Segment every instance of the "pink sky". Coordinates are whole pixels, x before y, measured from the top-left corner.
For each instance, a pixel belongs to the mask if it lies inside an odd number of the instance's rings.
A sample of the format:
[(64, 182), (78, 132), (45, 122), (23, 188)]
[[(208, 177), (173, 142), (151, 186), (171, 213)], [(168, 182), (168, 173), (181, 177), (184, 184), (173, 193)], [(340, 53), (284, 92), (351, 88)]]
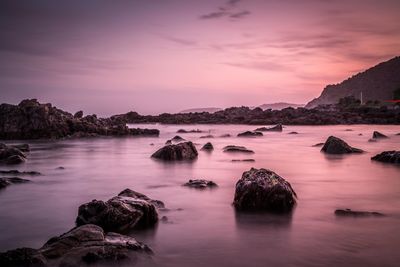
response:
[(177, 112), (186, 108), (204, 107), (255, 106), (265, 103), (280, 102), (305, 103), (319, 95), (325, 85), (338, 82), (360, 71), (400, 54), (400, 1), (389, 0), (331, 1), (316, 0), (304, 1), (287, 0), (259, 1), (255, 0), (227, 1), (183, 1), (165, 0), (143, 1), (94, 1), (59, 3), (52, 1), (36, 1), (17, 5), (14, 1), (4, 1), (0, 6), (0, 29), (4, 35), (0, 43), (0, 59), (3, 63), (0, 69), (0, 102), (18, 103), (22, 98), (37, 98), (73, 112), (81, 108), (87, 113), (107, 115), (134, 110), (144, 114), (154, 114), (164, 112)]

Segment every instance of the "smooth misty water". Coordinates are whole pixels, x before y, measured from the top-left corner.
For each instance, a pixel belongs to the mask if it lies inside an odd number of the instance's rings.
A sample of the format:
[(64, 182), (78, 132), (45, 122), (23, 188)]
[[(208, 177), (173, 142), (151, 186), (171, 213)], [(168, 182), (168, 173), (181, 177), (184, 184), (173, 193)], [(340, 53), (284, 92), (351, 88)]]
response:
[[(183, 137), (201, 145), (208, 141), (213, 143), (215, 149), (211, 154), (199, 150), (199, 159), (191, 163), (164, 163), (151, 159), (150, 155), (176, 133), (179, 128), (205, 130), (216, 136), (227, 133), (233, 134), (256, 127), (239, 125), (193, 125), (189, 126), (147, 125), (146, 127), (161, 129), (161, 137), (79, 139), (53, 142), (31, 142), (32, 150), (27, 163), (17, 168), (21, 170), (34, 170), (42, 172), (43, 176), (27, 177), (32, 183), (11, 186), (0, 192), (0, 251), (24, 246), (39, 247), (50, 237), (61, 234), (73, 227), (79, 205), (96, 198), (106, 200), (128, 187), (154, 198), (162, 200), (170, 210), (159, 215), (169, 217), (170, 223), (159, 223), (156, 229), (132, 232), (133, 236), (151, 246), (155, 252), (154, 262), (160, 266), (400, 266), (400, 167), (371, 161), (370, 157), (384, 150), (400, 149), (400, 136), (395, 136), (400, 130), (400, 126), (289, 126), (281, 133), (266, 133), (261, 138), (226, 138), (200, 139), (201, 134), (182, 134)], [(290, 182), (299, 197), (297, 206), (292, 214), (279, 216), (266, 214), (237, 214), (231, 206), (235, 184), (243, 172), (253, 167), (262, 167), (272, 169)], [(362, 155), (326, 156), (313, 144), (324, 141), (330, 134), (343, 138), (352, 145), (368, 151)], [(349, 208), (360, 210), (381, 211), (389, 216), (381, 218), (336, 218), (333, 211), (338, 208)], [(200, 191), (180, 186), (190, 178), (201, 178), (213, 180), (220, 185), (217, 189)], [(243, 145), (255, 151), (254, 155), (222, 153), (222, 147), (230, 144)], [(368, 142), (373, 130), (380, 130), (391, 138), (373, 143)], [(257, 162), (230, 162), (235, 158), (254, 158)], [(298, 131), (299, 135), (288, 135), (289, 131)], [(65, 170), (57, 170), (57, 166), (64, 166)], [(344, 131), (349, 128), (354, 131)]]

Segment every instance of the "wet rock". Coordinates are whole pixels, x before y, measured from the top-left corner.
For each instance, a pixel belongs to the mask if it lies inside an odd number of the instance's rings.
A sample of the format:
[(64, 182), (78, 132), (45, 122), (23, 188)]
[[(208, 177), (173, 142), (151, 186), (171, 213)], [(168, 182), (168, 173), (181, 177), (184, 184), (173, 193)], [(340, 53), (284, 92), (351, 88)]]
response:
[(232, 136), (229, 134), (224, 134), (219, 136), (221, 138), (227, 138)]
[(183, 142), (185, 143), (181, 143), (172, 145), (168, 145), (161, 148), (154, 153), (151, 157), (167, 161), (186, 160), (192, 160), (197, 158), (198, 154), (196, 148), (192, 142)]
[(183, 185), (185, 186), (198, 189), (212, 188), (217, 186), (218, 185), (214, 182), (209, 180), (199, 179), (192, 179)]
[(25, 248), (8, 251), (4, 253), (0, 253), (0, 265), (5, 267), (8, 266), (57, 266), (62, 267), (71, 266), (80, 266), (88, 264), (117, 264), (126, 263), (133, 264), (141, 257), (148, 257), (152, 252), (148, 246), (136, 240), (135, 238), (111, 232), (105, 233), (101, 227), (89, 224), (83, 226), (77, 227), (57, 237), (54, 237), (47, 241), (41, 248), (37, 249)]
[(171, 140), (171, 141), (178, 142), (185, 141), (185, 139), (179, 136), (174, 136)]
[(264, 135), (260, 132), (254, 131), (255, 132), (250, 131), (246, 131), (241, 133), (240, 133), (236, 136), (241, 137), (253, 137), (262, 136)]
[(387, 136), (377, 131), (374, 131), (372, 137), (374, 139), (379, 139), (388, 138)]
[(319, 147), (324, 145), (326, 143), (319, 143), (312, 145), (312, 147)]
[(205, 144), (201, 149), (202, 150), (210, 151), (214, 149), (213, 145), (211, 145), (213, 144), (209, 142)]
[(385, 215), (383, 214), (378, 212), (360, 211), (354, 211), (350, 209), (339, 209), (335, 210), (335, 215), (340, 216), (360, 217), (368, 217), (372, 216), (381, 217)]
[(25, 162), (25, 157), (23, 157), (19, 155), (15, 155), (8, 157), (5, 161), (6, 164), (11, 165), (19, 164)]
[(274, 172), (263, 168), (259, 169), (252, 168), (248, 171), (244, 172), (240, 180), (236, 184), (234, 200), (233, 204), (237, 210), (248, 211), (260, 211), (283, 212), (290, 212), (296, 203), (296, 194), (289, 182)]
[(60, 166), (55, 169), (60, 170), (64, 170), (66, 168), (62, 166)]
[(388, 163), (400, 164), (400, 151), (384, 151), (370, 158), (373, 160)]
[(276, 124), (278, 125), (269, 128), (265, 127), (258, 128), (254, 131), (274, 131), (281, 132), (283, 131), (283, 127), (282, 124)]
[(87, 224), (94, 224), (102, 227), (105, 231), (110, 232), (124, 233), (133, 229), (151, 227), (158, 221), (157, 205), (164, 207), (162, 201), (152, 200), (144, 195), (128, 189), (126, 189), (117, 196), (112, 198), (106, 202), (99, 200), (93, 200), (80, 206), (78, 211), (78, 215), (76, 219), (76, 225), (79, 226)]
[(370, 142), (377, 142), (379, 140), (371, 138), (367, 141)]
[(167, 140), (165, 144), (166, 145), (171, 145), (172, 144), (172, 140)]
[(294, 131), (290, 132), (287, 134), (298, 134), (298, 132)]
[(1, 144), (0, 149), (0, 162), (4, 162), (3, 163), (12, 165), (13, 164), (18, 164), (24, 162), (26, 158), (26, 155), (19, 149), (15, 147), (4, 145), (6, 144)]
[(179, 133), (201, 133), (204, 132), (198, 129), (187, 130), (183, 129), (180, 129), (176, 132)]
[(32, 171), (26, 171), (10, 170), (0, 170), (0, 174), (13, 175), (41, 175), (41, 173), (40, 172)]
[(130, 129), (129, 130), (130, 134), (136, 136), (140, 135), (141, 136), (159, 136), (160, 132), (158, 129), (150, 129), (144, 128), (146, 129), (136, 128), (132, 128)]
[(345, 129), (345, 131), (354, 131), (351, 129)]
[(30, 180), (24, 179), (17, 177), (1, 177), (0, 180), (0, 189), (6, 188), (8, 186), (13, 184), (17, 184), (30, 182)]
[(330, 154), (337, 154), (356, 153), (361, 153), (364, 151), (363, 150), (356, 148), (352, 147), (349, 145), (344, 141), (343, 140), (333, 136), (330, 136), (325, 143), (321, 150), (323, 152)]
[(204, 135), (206, 136), (203, 136), (199, 137), (204, 139), (205, 138), (214, 138), (214, 136), (212, 135)]
[(30, 151), (30, 147), (29, 144), (19, 144), (17, 145), (10, 145), (10, 147), (14, 147), (14, 148), (18, 149), (23, 152), (28, 152)]
[(83, 116), (83, 111), (79, 111), (74, 114), (74, 118), (79, 119), (81, 119)]
[(255, 162), (255, 160), (253, 159), (232, 159), (232, 162)]
[(242, 146), (228, 145), (223, 148), (223, 152), (233, 152), (250, 153), (254, 153), (254, 151), (246, 148), (247, 147)]

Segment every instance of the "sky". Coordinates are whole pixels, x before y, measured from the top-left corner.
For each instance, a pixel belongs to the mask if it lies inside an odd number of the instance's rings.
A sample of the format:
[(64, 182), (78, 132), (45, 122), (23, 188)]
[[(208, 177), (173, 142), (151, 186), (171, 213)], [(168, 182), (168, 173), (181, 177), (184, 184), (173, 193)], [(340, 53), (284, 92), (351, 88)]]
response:
[(20, 0), (0, 0), (0, 101), (15, 104), (26, 98), (36, 98), (41, 102), (47, 102), (71, 112), (82, 110), (87, 114), (95, 113), (102, 116), (121, 113), (133, 110), (143, 114), (156, 114), (164, 112), (178, 112), (184, 109), (206, 107), (254, 106), (276, 102), (305, 103), (318, 96), (327, 84), (335, 84), (378, 63), (400, 55), (400, 1), (394, 0), (206, 0), (191, 1), (185, 0), (78, 0), (61, 1), (49, 0), (24, 1)]

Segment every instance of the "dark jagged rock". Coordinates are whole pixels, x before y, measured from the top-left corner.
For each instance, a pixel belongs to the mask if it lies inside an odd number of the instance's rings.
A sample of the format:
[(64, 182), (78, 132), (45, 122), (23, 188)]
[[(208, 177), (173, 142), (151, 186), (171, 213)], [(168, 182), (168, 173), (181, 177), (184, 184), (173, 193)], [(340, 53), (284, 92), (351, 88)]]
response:
[[(41, 104), (35, 99), (23, 100), (19, 105), (0, 104), (0, 139), (47, 139), (73, 137), (113, 136), (126, 136), (136, 134), (135, 130), (131, 131), (126, 125), (126, 123), (117, 116), (110, 118), (99, 118), (95, 115), (89, 115), (81, 118), (79, 111), (76, 116), (52, 106), (51, 104)], [(144, 134), (150, 133), (144, 129)]]
[(295, 135), (299, 133), (295, 131), (291, 131), (293, 132), (289, 132), (288, 134), (294, 134)]
[(252, 168), (248, 171), (244, 172), (241, 179), (236, 184), (234, 200), (233, 204), (237, 210), (248, 211), (261, 211), (284, 212), (290, 212), (296, 203), (296, 194), (289, 182), (288, 182), (273, 171), (265, 169), (258, 169)]
[(165, 143), (165, 145), (171, 145), (172, 144), (172, 140), (167, 140)]
[(325, 143), (321, 150), (323, 152), (330, 154), (337, 154), (356, 153), (361, 153), (364, 151), (363, 150), (349, 146), (346, 142), (341, 139), (338, 138), (333, 136), (330, 136)]
[(232, 159), (232, 162), (255, 162), (255, 160), (253, 159)]
[(319, 143), (312, 145), (312, 147), (319, 147), (324, 145), (326, 143)]
[(106, 231), (125, 233), (132, 229), (150, 227), (154, 225), (158, 220), (157, 207), (163, 207), (163, 203), (161, 201), (153, 200), (144, 195), (128, 189), (126, 189), (117, 196), (112, 198), (106, 202), (99, 200), (93, 200), (80, 206), (78, 211), (78, 215), (76, 221), (77, 226), (88, 224), (94, 224), (100, 226)]
[(210, 151), (214, 149), (213, 145), (211, 145), (213, 144), (209, 142), (205, 144), (201, 149), (201, 150), (205, 150)]
[(199, 137), (203, 139), (208, 138), (214, 138), (214, 136), (212, 135), (207, 135)]
[(190, 180), (183, 185), (185, 186), (198, 189), (212, 188), (217, 186), (217, 184), (215, 182), (207, 180), (201, 179), (192, 179)]
[(0, 253), (0, 266), (9, 267), (13, 266), (17, 267), (38, 267), (46, 266), (51, 267), (80, 266), (90, 264), (117, 264), (126, 263), (133, 264), (137, 261), (139, 257), (148, 257), (152, 252), (150, 248), (146, 245), (137, 241), (135, 238), (115, 233), (105, 233), (101, 227), (89, 224), (74, 228), (68, 232), (56, 237), (51, 238), (40, 249), (22, 248), (8, 251), (4, 253)]
[(17, 148), (12, 146), (8, 146), (4, 144), (1, 144), (0, 147), (0, 162), (2, 162), (6, 164), (11, 164), (9, 165), (18, 164), (24, 162), (26, 158), (26, 156), (21, 150)]
[(282, 124), (276, 124), (278, 125), (269, 128), (265, 127), (258, 128), (254, 131), (274, 131), (281, 132), (283, 131), (283, 127)]
[(241, 137), (253, 137), (262, 136), (264, 135), (260, 132), (254, 131), (255, 132), (250, 131), (246, 131), (241, 133), (240, 133), (236, 136)]
[(350, 209), (339, 209), (335, 210), (335, 215), (340, 216), (360, 217), (371, 217), (369, 216), (381, 217), (385, 215), (383, 214), (378, 212), (360, 211), (354, 211)]
[(185, 139), (177, 135), (178, 136), (174, 136), (171, 140), (171, 141), (178, 142), (185, 141)]
[(13, 175), (41, 175), (41, 173), (40, 172), (32, 171), (26, 171), (10, 170), (0, 170), (0, 174), (4, 174), (8, 175), (6, 174)]
[(246, 148), (247, 147), (242, 146), (228, 145), (223, 148), (223, 152), (233, 152), (250, 153), (254, 153), (254, 151)]
[(384, 151), (370, 158), (373, 160), (388, 163), (400, 164), (400, 151)]
[(74, 114), (74, 118), (79, 119), (81, 119), (83, 116), (83, 111), (79, 111)]
[(17, 184), (30, 182), (30, 180), (24, 179), (17, 177), (1, 177), (0, 180), (0, 189), (6, 188), (8, 186), (12, 184)]
[(166, 161), (185, 160), (192, 160), (197, 158), (198, 154), (197, 150), (193, 143), (191, 142), (183, 142), (185, 143), (181, 143), (172, 145), (167, 145), (162, 148), (161, 148), (154, 153), (151, 157), (164, 160)]
[(201, 133), (204, 132), (198, 129), (188, 130), (182, 129), (180, 129), (176, 132), (179, 133)]
[(372, 137), (373, 139), (377, 139), (388, 138), (387, 136), (377, 131), (374, 131)]

